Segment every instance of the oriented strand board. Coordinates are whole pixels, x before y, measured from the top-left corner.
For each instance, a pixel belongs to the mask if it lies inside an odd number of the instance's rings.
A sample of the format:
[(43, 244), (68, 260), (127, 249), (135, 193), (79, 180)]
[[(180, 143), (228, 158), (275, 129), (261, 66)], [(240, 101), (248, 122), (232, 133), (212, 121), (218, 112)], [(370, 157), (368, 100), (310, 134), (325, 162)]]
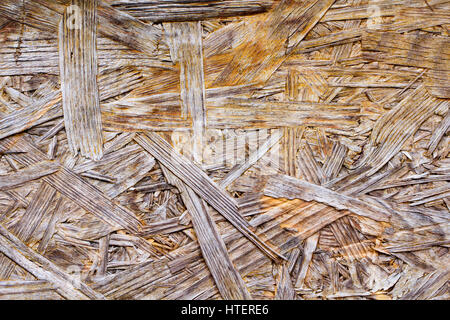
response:
[(96, 299), (201, 299), (293, 300), (402, 299), (448, 300), (450, 227), (450, 109), (449, 1), (443, 0), (201, 0), (1, 0), (0, 5), (0, 299)]

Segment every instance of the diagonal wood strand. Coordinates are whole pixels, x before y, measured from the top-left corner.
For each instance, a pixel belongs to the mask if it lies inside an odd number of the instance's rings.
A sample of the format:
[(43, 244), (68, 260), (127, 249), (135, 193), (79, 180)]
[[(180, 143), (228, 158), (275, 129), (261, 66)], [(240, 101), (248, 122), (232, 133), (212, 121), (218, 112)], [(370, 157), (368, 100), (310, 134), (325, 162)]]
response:
[(149, 132), (144, 135), (140, 134), (136, 136), (135, 140), (147, 151), (170, 170), (173, 173), (187, 184), (198, 194), (222, 215), (251, 241), (267, 255), (271, 258), (275, 260), (283, 259), (283, 257), (258, 237), (254, 233), (248, 222), (239, 215), (236, 202), (220, 188), (202, 171), (194, 164), (179, 154), (162, 138), (158, 134)]

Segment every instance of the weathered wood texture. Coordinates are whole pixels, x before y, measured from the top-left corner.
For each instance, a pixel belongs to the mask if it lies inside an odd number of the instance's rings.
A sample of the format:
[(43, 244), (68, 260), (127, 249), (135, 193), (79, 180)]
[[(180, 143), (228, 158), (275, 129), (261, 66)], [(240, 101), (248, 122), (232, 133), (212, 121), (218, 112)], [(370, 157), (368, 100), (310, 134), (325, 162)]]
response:
[(205, 132), (206, 126), (205, 91), (203, 59), (202, 30), (200, 22), (184, 22), (182, 23), (168, 23), (164, 24), (171, 54), (172, 62), (179, 63), (180, 71), (180, 88), (181, 110), (181, 118), (186, 119), (189, 113), (192, 119), (192, 124), (194, 139), (194, 159), (198, 162), (202, 162), (201, 157), (202, 143)]
[[(99, 1), (98, 9), (98, 22), (99, 32), (105, 36), (114, 40), (122, 43), (132, 48), (151, 55), (155, 49), (157, 41), (161, 34), (160, 30), (148, 24), (143, 23), (137, 19), (123, 12), (113, 8), (102, 1)], [(0, 3), (0, 16), (19, 22), (52, 34), (58, 29), (60, 19), (66, 9), (66, 5), (50, 0), (27, 0), (23, 1), (7, 0)], [(72, 7), (70, 11), (71, 18), (76, 20), (82, 13), (78, 7)], [(67, 5), (71, 1), (65, 1)]]
[(74, 18), (70, 15), (74, 12), (67, 9), (63, 16), (59, 28), (59, 47), (62, 102), (66, 132), (70, 149), (75, 155), (79, 150), (81, 155), (98, 161), (103, 155), (103, 142), (101, 117), (97, 78), (97, 54), (96, 50), (97, 18), (97, 0), (80, 1), (74, 0), (68, 8), (78, 8)]
[(247, 0), (243, 1), (229, 0), (184, 1), (185, 0), (157, 1), (152, 2), (135, 0), (108, 0), (110, 5), (133, 16), (138, 19), (144, 21), (158, 22), (193, 21), (200, 21), (215, 18), (221, 18), (254, 14), (265, 12), (273, 5), (273, 1), (269, 0)]
[(450, 5), (448, 0), (222, 0), (1, 0), (0, 5), (0, 299), (279, 299), (283, 300), (416, 299), (449, 300), (450, 231), (449, 42)]
[(245, 300), (252, 299), (240, 275), (234, 266), (227, 252), (226, 246), (208, 212), (206, 202), (197, 196), (194, 191), (185, 184), (166, 168), (161, 167), (169, 183), (177, 187), (181, 194), (183, 201), (190, 214), (192, 221), (204, 259), (209, 268), (217, 286), (219, 291), (224, 299), (234, 300), (232, 299)]
[(196, 165), (180, 155), (163, 139), (157, 133), (148, 133), (145, 135), (140, 134), (134, 139), (140, 145), (173, 173), (194, 189), (199, 195), (221, 214), (243, 234), (270, 257), (275, 260), (279, 260), (282, 256), (257, 236), (252, 230), (248, 222), (239, 214), (237, 203), (218, 186), (199, 168)]
[(411, 66), (427, 69), (426, 78), (425, 82), (431, 93), (438, 98), (450, 98), (450, 39), (447, 37), (422, 35), (423, 34), (411, 35), (398, 35), (397, 33), (383, 32), (369, 32), (364, 33), (363, 48), (364, 52), (363, 56), (370, 60), (374, 60), (396, 65)]

